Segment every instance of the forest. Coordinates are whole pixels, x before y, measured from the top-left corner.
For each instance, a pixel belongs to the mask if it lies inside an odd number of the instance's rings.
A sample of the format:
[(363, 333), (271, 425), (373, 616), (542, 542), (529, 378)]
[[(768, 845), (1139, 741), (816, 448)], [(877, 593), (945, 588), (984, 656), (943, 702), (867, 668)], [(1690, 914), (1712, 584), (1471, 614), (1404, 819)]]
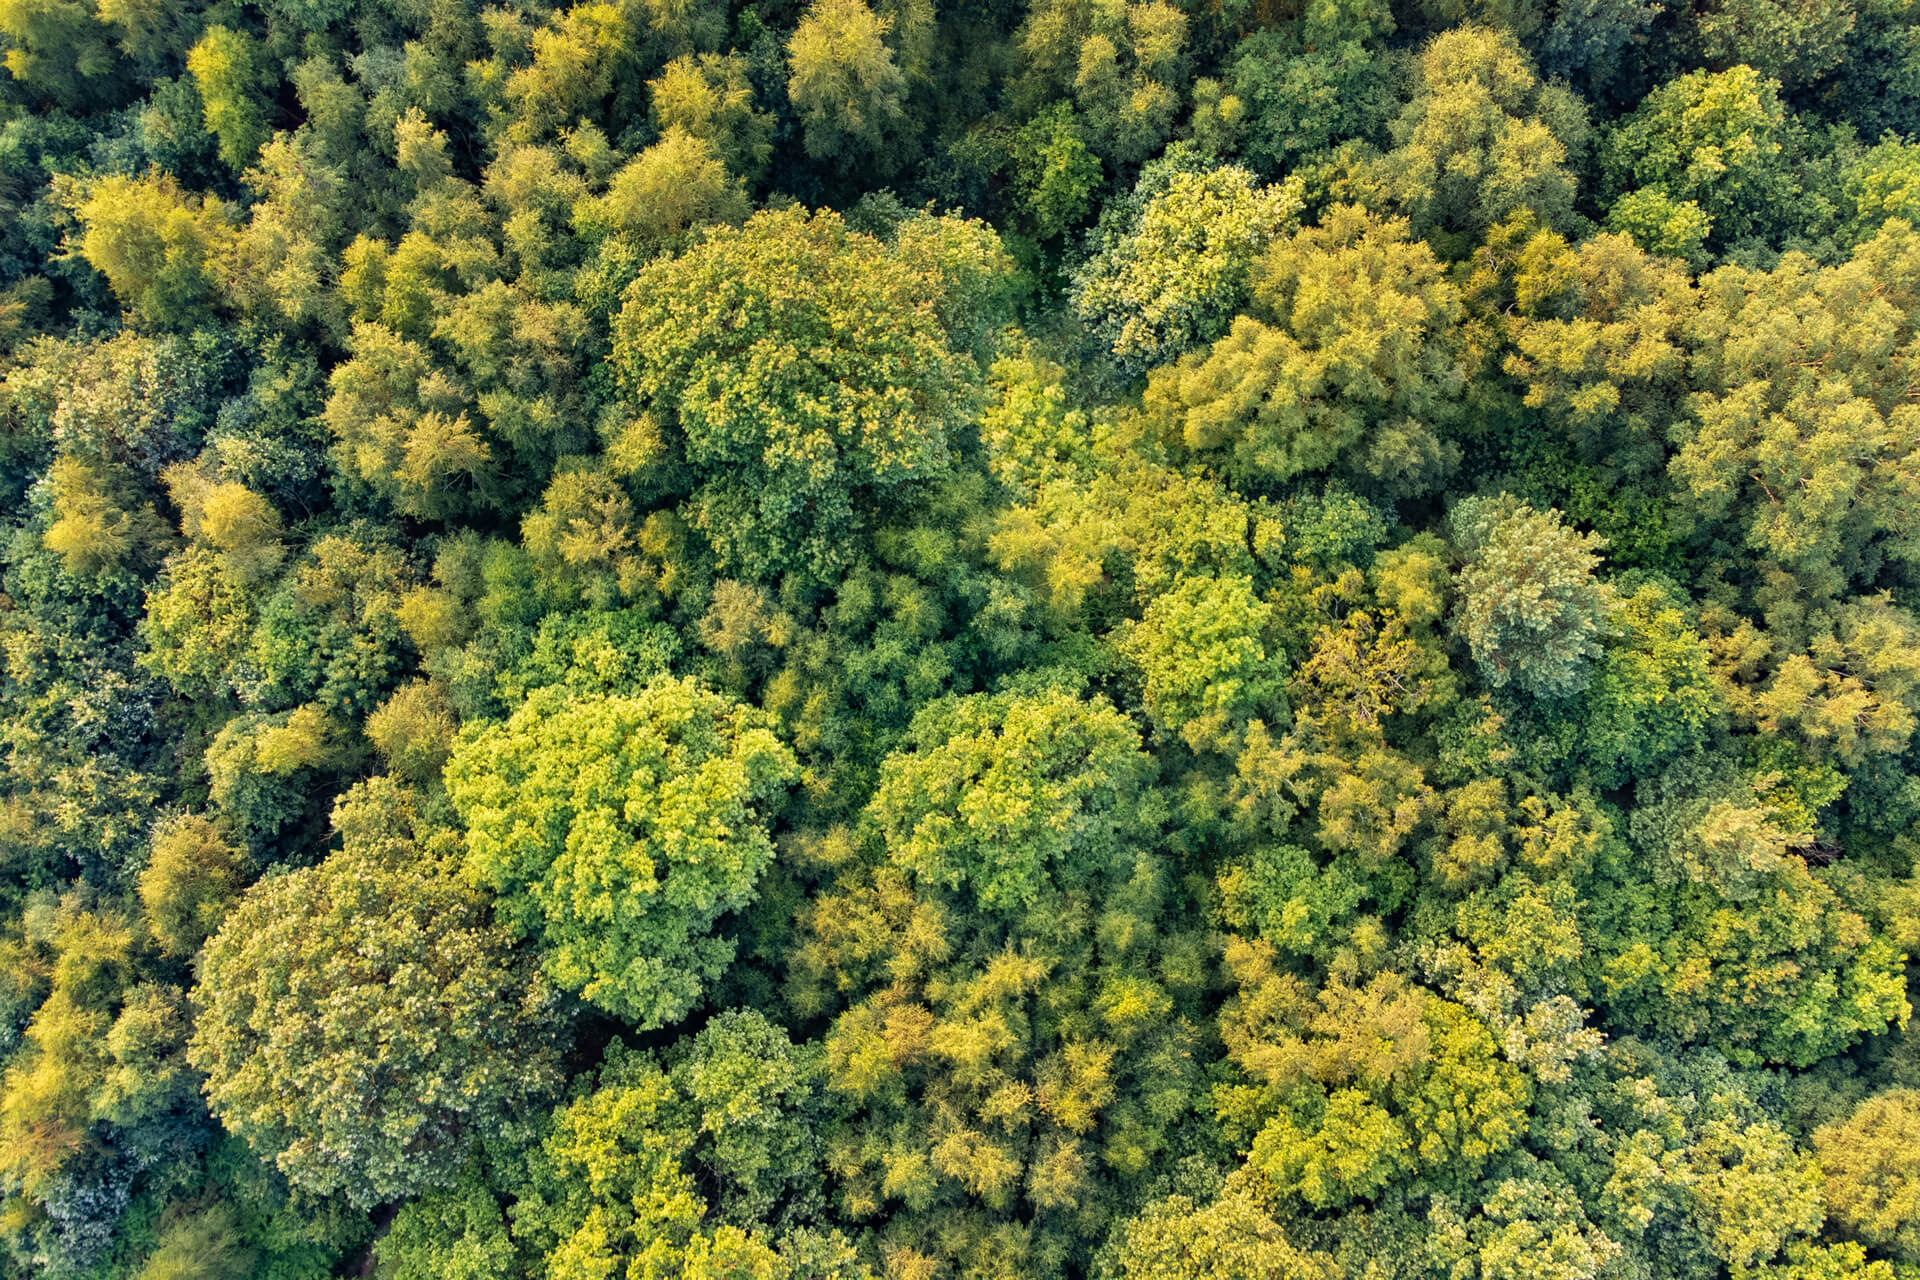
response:
[(1920, 0), (558, 0), (0, 0), (0, 1278), (138, 1280), (1920, 1280), (1920, 564)]

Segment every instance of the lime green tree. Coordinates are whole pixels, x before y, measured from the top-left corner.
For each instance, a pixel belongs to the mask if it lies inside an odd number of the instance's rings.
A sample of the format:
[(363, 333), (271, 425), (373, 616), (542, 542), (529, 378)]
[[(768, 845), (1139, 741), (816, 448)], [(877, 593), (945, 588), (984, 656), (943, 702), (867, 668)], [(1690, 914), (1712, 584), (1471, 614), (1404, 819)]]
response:
[(892, 859), (921, 881), (950, 890), (962, 889), (986, 911), (1028, 908), (1050, 889), (1094, 883), (1130, 863), (1128, 833), (1135, 830), (1151, 766), (1132, 724), (1105, 700), (1086, 701), (1062, 690), (1032, 695), (976, 695), (943, 699), (918, 714), (901, 747), (886, 764), (869, 810)]
[(1251, 173), (1236, 166), (1195, 172), (1149, 170), (1135, 191), (1131, 208), (1111, 208), (1096, 236), (1099, 249), (1074, 276), (1073, 302), (1077, 312), (1129, 369), (1160, 364), (1221, 335), (1246, 297), (1254, 264), (1271, 239), (1289, 229), (1301, 203), (1296, 187), (1258, 187)]
[(1654, 193), (1676, 204), (1692, 203), (1708, 219), (1715, 248), (1752, 236), (1777, 235), (1792, 219), (1799, 190), (1791, 164), (1796, 125), (1779, 96), (1779, 84), (1744, 64), (1719, 72), (1693, 71), (1659, 87), (1607, 134), (1599, 150), (1602, 167), (1616, 192)]
[(469, 874), (498, 894), (505, 919), (539, 941), (546, 969), (556, 982), (618, 1016), (651, 1028), (682, 1018), (733, 957), (734, 942), (711, 931), (720, 917), (751, 902), (756, 883), (774, 855), (766, 826), (797, 766), (760, 714), (690, 680), (663, 678), (630, 695), (572, 699), (557, 689), (534, 695), (508, 720), (462, 738), (446, 767), (447, 788), (468, 830), (466, 863)]
[(210, 26), (187, 56), (187, 66), (202, 97), (208, 130), (217, 140), (221, 159), (238, 172), (250, 166), (270, 133), (263, 98), (268, 87), (256, 42), (243, 33), (221, 25)]

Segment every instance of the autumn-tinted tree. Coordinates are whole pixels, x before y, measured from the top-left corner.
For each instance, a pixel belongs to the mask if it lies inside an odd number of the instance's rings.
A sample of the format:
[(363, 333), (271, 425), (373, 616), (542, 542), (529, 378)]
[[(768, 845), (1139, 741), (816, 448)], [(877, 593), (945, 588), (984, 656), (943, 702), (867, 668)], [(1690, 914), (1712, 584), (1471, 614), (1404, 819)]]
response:
[(1322, 224), (1275, 242), (1255, 267), (1253, 314), (1239, 318), (1225, 337), (1150, 380), (1147, 408), (1166, 417), (1190, 449), (1224, 454), (1231, 472), (1253, 484), (1275, 485), (1305, 474), (1337, 469), (1389, 493), (1423, 492), (1446, 475), (1454, 452), (1437, 430), (1451, 414), (1463, 379), (1457, 344), (1458, 295), (1427, 245), (1408, 238), (1406, 222), (1374, 218), (1355, 206), (1333, 207)]

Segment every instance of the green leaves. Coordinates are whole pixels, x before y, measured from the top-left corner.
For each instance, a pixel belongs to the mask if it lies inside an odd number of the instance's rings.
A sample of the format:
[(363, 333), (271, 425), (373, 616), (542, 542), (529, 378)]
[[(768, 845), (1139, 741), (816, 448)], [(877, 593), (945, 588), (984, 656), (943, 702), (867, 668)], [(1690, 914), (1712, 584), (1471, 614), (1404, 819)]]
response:
[(1601, 540), (1563, 527), (1558, 511), (1537, 512), (1506, 494), (1496, 499), (1468, 498), (1456, 505), (1451, 520), (1455, 542), (1467, 559), (1457, 578), (1461, 600), (1455, 621), (1486, 681), (1496, 689), (1512, 685), (1537, 697), (1560, 698), (1581, 692), (1589, 680), (1588, 661), (1602, 652), (1599, 640), (1605, 628), (1610, 591), (1594, 577)]
[(1920, 558), (1915, 516), (1920, 512), (1920, 450), (1913, 435), (1920, 409), (1906, 401), (1904, 377), (1896, 373), (1916, 339), (1911, 301), (1920, 272), (1920, 238), (1909, 225), (1894, 220), (1837, 267), (1820, 267), (1801, 255), (1788, 255), (1768, 274), (1727, 266), (1702, 282), (1703, 308), (1690, 329), (1697, 383), (1692, 420), (1676, 423), (1672, 475), (1689, 506), (1706, 518), (1733, 526), (1746, 543), (1821, 595), (1838, 595), (1851, 583), (1870, 583), (1885, 559), (1908, 564)]
[(187, 65), (203, 100), (208, 130), (218, 139), (220, 158), (237, 172), (250, 166), (270, 133), (261, 97), (268, 84), (260, 64), (255, 42), (243, 33), (219, 25), (208, 27), (201, 40), (187, 53)]
[(458, 880), (449, 833), (435, 830), (416, 814), (414, 798), (390, 781), (376, 780), (345, 796), (334, 815), (343, 847), (318, 865), (263, 880), (241, 901), (206, 948), (193, 997), (196, 1023), (187, 1058), (206, 1075), (208, 1101), (223, 1123), (305, 1190), (369, 1208), (449, 1183), (474, 1139), (539, 1101), (557, 1082), (552, 1005), (473, 890)]
[(1749, 235), (1777, 232), (1790, 216), (1797, 191), (1786, 150), (1793, 140), (1791, 119), (1779, 96), (1779, 84), (1744, 64), (1719, 72), (1695, 71), (1660, 86), (1608, 135), (1601, 149), (1603, 167), (1618, 190), (1657, 191), (1673, 202), (1694, 202), (1711, 223), (1715, 245), (1727, 245)]
[(1145, 794), (1154, 769), (1132, 724), (1102, 698), (1089, 701), (1058, 689), (1028, 694), (975, 695), (943, 699), (916, 715), (903, 747), (882, 764), (880, 785), (868, 810), (892, 860), (928, 884), (966, 892), (982, 911), (1018, 913), (1062, 888), (1099, 882), (1128, 863), (1130, 838), (1141, 831)]
[(955, 434), (968, 417), (980, 370), (952, 341), (953, 330), (979, 323), (974, 314), (948, 315), (948, 300), (988, 308), (993, 278), (1008, 270), (996, 237), (981, 225), (943, 220), (910, 220), (892, 246), (850, 230), (837, 214), (762, 213), (740, 230), (717, 230), (682, 256), (648, 265), (630, 289), (614, 330), (613, 364), (637, 410), (657, 415), (697, 477), (689, 512), (726, 568), (749, 577), (773, 577), (790, 569), (825, 579), (847, 562), (846, 540), (865, 524), (865, 514), (894, 500), (916, 482), (940, 478), (950, 467)]
[(1195, 751), (1233, 743), (1236, 730), (1252, 717), (1270, 715), (1280, 707), (1285, 683), (1285, 658), (1268, 632), (1273, 610), (1255, 595), (1251, 579), (1237, 575), (1218, 578), (1182, 578), (1170, 592), (1153, 598), (1138, 625), (1123, 630), (1117, 641), (1119, 649), (1140, 668), (1144, 681), (1143, 703), (1159, 729), (1182, 738)]
[(690, 680), (662, 678), (631, 695), (571, 699), (558, 690), (533, 695), (507, 722), (471, 733), (460, 742), (446, 768), (447, 789), (468, 829), (467, 871), (498, 894), (506, 918), (539, 940), (544, 966), (557, 983), (618, 1016), (648, 1028), (684, 1017), (733, 957), (733, 942), (710, 932), (722, 915), (745, 906), (774, 854), (766, 823), (798, 766), (759, 714)]
[(1562, 86), (1542, 83), (1523, 50), (1509, 33), (1466, 25), (1437, 35), (1421, 53), (1412, 98), (1392, 127), (1396, 148), (1380, 160), (1379, 182), (1411, 219), (1417, 233), (1432, 239), (1445, 258), (1461, 257), (1467, 243), (1517, 214), (1529, 214), (1544, 226), (1563, 226), (1571, 216), (1576, 184), (1568, 163), (1587, 140), (1586, 107)]

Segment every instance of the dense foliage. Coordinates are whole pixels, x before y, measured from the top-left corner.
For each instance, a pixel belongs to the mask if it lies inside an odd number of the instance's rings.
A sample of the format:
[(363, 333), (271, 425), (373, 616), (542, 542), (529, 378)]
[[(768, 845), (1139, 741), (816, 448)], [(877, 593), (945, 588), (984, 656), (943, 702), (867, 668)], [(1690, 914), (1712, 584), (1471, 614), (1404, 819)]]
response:
[(1911, 1028), (1920, 882), (1920, 11), (1892, 0), (392, 0), (0, 0), (0, 1276), (145, 1280), (1920, 1280), (1920, 1032)]

